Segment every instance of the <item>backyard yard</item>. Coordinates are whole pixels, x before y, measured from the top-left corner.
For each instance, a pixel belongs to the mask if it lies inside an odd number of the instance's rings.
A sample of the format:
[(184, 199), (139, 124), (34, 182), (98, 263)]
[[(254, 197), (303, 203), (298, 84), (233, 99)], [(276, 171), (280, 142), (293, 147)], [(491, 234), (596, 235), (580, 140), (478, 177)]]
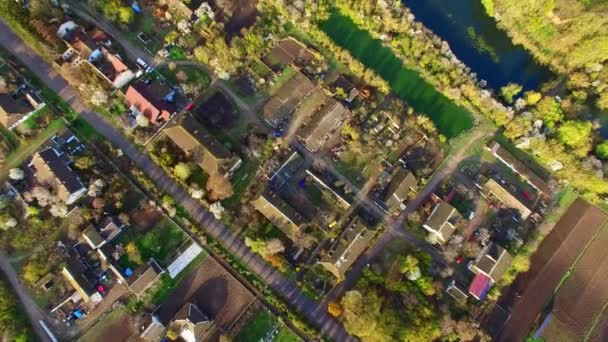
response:
[(124, 246), (126, 253), (120, 258), (119, 263), (123, 268), (129, 267), (133, 268), (143, 264), (152, 257), (163, 266), (167, 266), (170, 263), (174, 253), (187, 239), (186, 234), (174, 223), (170, 219), (165, 217), (151, 230), (143, 234), (129, 229), (119, 236), (116, 244), (120, 243)]

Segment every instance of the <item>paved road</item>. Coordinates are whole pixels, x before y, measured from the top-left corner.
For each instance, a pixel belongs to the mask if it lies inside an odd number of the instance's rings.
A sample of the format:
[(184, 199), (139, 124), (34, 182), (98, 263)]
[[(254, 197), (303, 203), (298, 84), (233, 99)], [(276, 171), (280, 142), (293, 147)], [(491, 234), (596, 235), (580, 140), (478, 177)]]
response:
[(433, 176), (427, 184), (407, 206), (403, 212), (390, 224), (388, 228), (365, 253), (355, 262), (343, 281), (338, 285), (326, 296), (325, 301), (335, 300), (340, 297), (353, 286), (362, 273), (365, 267), (379, 256), (389, 242), (397, 238), (406, 240), (416, 247), (428, 253), (433, 257), (434, 261), (444, 265), (448, 263), (442, 253), (426, 241), (422, 240), (410, 232), (405, 229), (407, 217), (428, 199), (442, 181), (456, 170), (458, 165), (466, 156), (466, 151), (474, 144), (480, 140), (489, 136), (490, 132), (482, 130), (477, 130), (470, 138), (466, 144), (462, 147), (453, 155), (447, 161)]
[(268, 286), (274, 290), (289, 304), (320, 330), (322, 334), (337, 341), (347, 341), (355, 339), (347, 334), (340, 322), (333, 318), (326, 312), (325, 308), (307, 297), (299, 290), (296, 283), (284, 276), (249, 249), (239, 237), (233, 233), (188, 195), (184, 189), (172, 180), (148, 157), (135, 148), (124, 136), (108, 123), (97, 113), (92, 111), (81, 101), (76, 92), (61, 76), (35, 52), (20, 39), (4, 22), (0, 21), (0, 44), (16, 56), (46, 84), (63, 98), (78, 113), (101, 134), (125, 153), (160, 188), (174, 197), (202, 227), (212, 237), (219, 242), (229, 251), (235, 255)]
[(28, 292), (21, 283), (17, 274), (9, 262), (7, 257), (4, 253), (0, 253), (0, 268), (4, 274), (5, 277), (13, 288), (18, 297), (30, 320), (33, 329), (40, 341), (51, 341), (47, 334), (42, 328), (38, 322), (42, 320), (50, 327), (52, 326), (45, 318), (37, 304), (32, 299)]

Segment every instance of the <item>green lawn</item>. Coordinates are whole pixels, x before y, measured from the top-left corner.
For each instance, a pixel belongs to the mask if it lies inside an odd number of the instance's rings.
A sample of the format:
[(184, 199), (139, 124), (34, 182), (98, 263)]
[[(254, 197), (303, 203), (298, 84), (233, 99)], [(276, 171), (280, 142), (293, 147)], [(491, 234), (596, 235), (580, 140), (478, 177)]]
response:
[(180, 227), (179, 227), (168, 218), (165, 217), (151, 230), (143, 234), (135, 232), (134, 230), (128, 230), (118, 237), (119, 242), (126, 246), (131, 242), (135, 244), (141, 258), (130, 256), (126, 253), (120, 258), (119, 262), (122, 267), (135, 267), (152, 258), (165, 267), (177, 249), (186, 241), (187, 237)]
[(186, 58), (186, 54), (184, 50), (179, 46), (174, 46), (169, 49), (169, 58), (173, 60), (185, 60)]
[(286, 326), (283, 326), (280, 330), (274, 341), (275, 342), (299, 342), (303, 340)]
[[(158, 70), (160, 74), (173, 84), (186, 83), (190, 83), (207, 87), (210, 83), (210, 78), (208, 74), (203, 70), (199, 68), (191, 66), (178, 66), (171, 70), (167, 67), (164, 67)], [(177, 76), (179, 72), (183, 72), (188, 78), (184, 81), (180, 81)]]
[(20, 143), (19, 139), (13, 132), (8, 129), (3, 126), (5, 125), (0, 125), (0, 133), (5, 141), (7, 142), (10, 147), (11, 151), (19, 147)]
[(101, 137), (100, 135), (93, 126), (88, 123), (85, 119), (79, 117), (75, 119), (75, 120), (71, 122), (71, 128), (85, 141)]
[(421, 77), (419, 73), (405, 66), (402, 60), (396, 56), (390, 48), (384, 46), (380, 40), (374, 38), (365, 30), (360, 29), (351, 19), (337, 11), (333, 11), (328, 19), (319, 26), (339, 46), (347, 50), (357, 59), (367, 67), (373, 70), (388, 82), (394, 92), (402, 99), (412, 106), (417, 112), (426, 114), (433, 120), (439, 132), (449, 138), (455, 137), (461, 132), (473, 127), (473, 120), (470, 114), (464, 109), (458, 106)]
[(265, 78), (272, 76), (273, 72), (271, 69), (262, 62), (256, 59), (251, 65), (250, 67), (251, 69), (258, 77)]
[(231, 179), (233, 191), (233, 195), (223, 201), (222, 203), (224, 207), (229, 208), (233, 207), (239, 203), (241, 197), (248, 187), (250, 183), (254, 177), (258, 166), (258, 162), (254, 160), (244, 160), (243, 163), (237, 171), (236, 171)]
[(4, 176), (10, 169), (18, 166), (21, 164), (39, 148), (45, 141), (49, 139), (65, 126), (63, 119), (54, 119), (48, 126), (48, 127), (34, 138), (20, 145), (18, 149), (11, 152), (6, 158), (4, 166), (0, 175)]
[(237, 342), (258, 342), (274, 327), (277, 322), (276, 316), (266, 309), (264, 307), (244, 328), (236, 337), (234, 341)]

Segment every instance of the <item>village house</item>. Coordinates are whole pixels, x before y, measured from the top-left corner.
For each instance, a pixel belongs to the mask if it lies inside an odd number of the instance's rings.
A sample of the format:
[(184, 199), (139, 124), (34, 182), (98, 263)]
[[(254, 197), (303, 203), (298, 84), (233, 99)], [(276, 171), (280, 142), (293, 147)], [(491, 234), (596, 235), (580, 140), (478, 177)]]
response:
[(455, 279), (451, 279), (446, 289), (446, 293), (447, 293), (458, 302), (462, 303), (467, 301), (468, 297), (469, 297), (468, 292), (469, 292), (468, 287), (465, 286)]
[(85, 264), (80, 259), (76, 259), (70, 261), (67, 265), (62, 268), (61, 273), (76, 292), (77, 296), (85, 303), (91, 301), (95, 303), (100, 302), (102, 298), (95, 288), (94, 284), (86, 274), (88, 270)]
[(29, 165), (38, 183), (46, 187), (50, 187), (54, 194), (62, 201), (68, 205), (74, 204), (79, 199), (86, 194), (87, 189), (70, 166), (72, 162), (71, 158), (65, 153), (59, 152), (53, 148), (49, 147), (39, 152), (35, 153)]
[(491, 242), (483, 248), (475, 259), (468, 264), (468, 269), (476, 275), (469, 287), (469, 293), (475, 298), (482, 301), (491, 287), (501, 279), (511, 262), (512, 258), (506, 249), (493, 242)]
[(289, 65), (296, 65), (300, 67), (304, 67), (313, 63), (316, 59), (315, 54), (311, 51), (303, 44), (292, 38), (288, 37), (278, 42), (267, 55), (262, 58), (263, 62), (273, 70), (273, 71), (278, 72)]
[[(140, 296), (156, 282), (164, 272), (161, 266), (152, 258), (145, 264), (134, 269), (128, 268), (124, 269), (118, 264), (118, 260), (124, 253), (124, 248), (121, 243), (115, 244), (113, 241), (121, 234), (126, 226), (115, 217), (106, 217), (96, 226), (90, 225), (82, 232), (81, 241), (74, 246), (74, 250), (78, 252), (79, 259), (85, 262), (89, 271), (95, 270), (99, 273), (107, 270), (111, 271), (119, 282), (136, 295)], [(78, 275), (72, 274), (75, 279)]]
[(315, 84), (301, 73), (298, 73), (285, 83), (265, 105), (262, 110), (262, 117), (269, 125), (276, 129), (281, 129), (289, 120), (292, 114), (301, 101), (315, 89)]
[(384, 196), (384, 201), (390, 214), (397, 214), (406, 208), (405, 207), (404, 203), (410, 194), (417, 192), (417, 180), (413, 173), (401, 167), (398, 167), (390, 181), (386, 189), (386, 192)]
[(346, 96), (344, 99), (350, 105), (361, 93), (359, 89), (354, 85), (348, 77), (344, 75), (340, 75), (331, 85), (331, 87), (337, 94), (338, 88), (342, 90)]
[(203, 170), (209, 175), (216, 174), (227, 176), (231, 175), (241, 165), (242, 161), (239, 157), (230, 152), (224, 145), (214, 137), (190, 114), (184, 114), (179, 120), (163, 130), (164, 135), (176, 145)]
[(167, 121), (178, 112), (177, 99), (179, 95), (177, 90), (172, 88), (168, 85), (160, 80), (140, 80), (129, 86), (125, 95), (130, 111), (130, 117), (135, 118), (141, 114), (145, 116), (151, 124), (156, 125)]
[(301, 214), (294, 208), (283, 200), (279, 195), (267, 189), (266, 191), (251, 203), (255, 209), (259, 211), (263, 215), (290, 238), (293, 239), (298, 235), (305, 221)]
[(213, 327), (213, 322), (195, 303), (189, 302), (185, 302), (177, 312), (172, 312), (171, 307), (163, 305), (156, 309), (143, 325), (144, 328), (140, 336), (145, 340), (150, 341), (156, 341), (160, 339), (167, 328), (176, 331), (180, 338), (184, 341), (188, 342), (203, 341)]
[(344, 279), (346, 273), (352, 265), (367, 248), (376, 233), (359, 217), (355, 217), (347, 226), (342, 233), (334, 242), (325, 255), (321, 259), (319, 263), (331, 273), (339, 280)]
[(528, 218), (532, 212), (529, 208), (513, 195), (499, 183), (492, 179), (487, 179), (487, 181), (481, 186), (482, 190), (481, 194), (485, 197), (492, 201), (498, 201), (502, 207), (516, 210), (521, 215), (521, 219), (524, 220)]
[(111, 45), (110, 37), (104, 32), (98, 29), (87, 32), (73, 21), (67, 21), (60, 26), (56, 34), (67, 44), (68, 48), (62, 55), (62, 60), (77, 66), (88, 64), (104, 79), (116, 88), (121, 88), (135, 78), (135, 74), (125, 65), (119, 57), (110, 51)]
[(507, 166), (514, 172), (526, 180), (529, 184), (540, 192), (550, 196), (552, 191), (547, 181), (546, 181), (526, 166), (510, 152), (499, 143), (495, 142), (490, 146), (485, 147), (499, 160)]
[(435, 241), (441, 244), (445, 244), (456, 230), (458, 224), (462, 217), (460, 213), (452, 206), (446, 202), (442, 201), (436, 205), (425, 223), (424, 222), (423, 228), (433, 234)]
[(44, 102), (32, 87), (24, 81), (17, 88), (17, 89), (9, 93), (0, 94), (0, 123), (6, 128), (10, 130), (15, 128), (25, 121), (32, 115), (46, 105)]
[(306, 147), (306, 148), (312, 152), (316, 152), (320, 150), (334, 133), (339, 131), (343, 124), (350, 117), (350, 111), (344, 107), (341, 103), (331, 98), (324, 103), (320, 110), (315, 113), (300, 129), (297, 134), (298, 137)]

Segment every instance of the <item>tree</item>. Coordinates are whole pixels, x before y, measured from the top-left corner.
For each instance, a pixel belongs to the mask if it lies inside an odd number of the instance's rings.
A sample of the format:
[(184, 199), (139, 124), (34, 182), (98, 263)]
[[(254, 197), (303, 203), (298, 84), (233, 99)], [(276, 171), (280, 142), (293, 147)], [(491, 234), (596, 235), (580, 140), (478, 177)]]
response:
[(554, 98), (550, 97), (544, 97), (538, 104), (532, 112), (534, 118), (538, 120), (538, 119), (543, 120), (548, 127), (554, 127), (556, 123), (557, 123), (563, 120), (564, 114), (558, 102)]
[(57, 217), (63, 217), (67, 216), (68, 212), (68, 209), (66, 205), (62, 203), (57, 203), (52, 205), (49, 211), (52, 216)]
[(177, 80), (181, 82), (186, 82), (188, 79), (188, 74), (183, 70), (179, 70), (175, 75)]
[(0, 77), (0, 94), (6, 94), (10, 92), (8, 85), (5, 78), (1, 76)]
[(97, 179), (90, 184), (88, 191), (88, 196), (93, 197), (98, 197), (102, 194), (103, 188), (104, 186), (105, 188), (105, 183), (102, 179)]
[(25, 174), (23, 170), (19, 168), (13, 168), (9, 170), (9, 177), (10, 179), (18, 181), (24, 179)]
[(599, 108), (604, 109), (608, 109), (608, 91), (604, 91), (598, 98), (596, 103)]
[(82, 155), (75, 158), (74, 163), (75, 168), (79, 169), (80, 170), (88, 170), (92, 168), (96, 163), (96, 157), (91, 154), (85, 154), (87, 155)]
[(525, 100), (528, 105), (534, 105), (538, 103), (542, 97), (542, 95), (538, 92), (533, 91), (529, 91), (524, 94), (524, 96)]
[(233, 192), (231, 183), (227, 178), (222, 175), (218, 173), (213, 173), (209, 178), (206, 184), (206, 188), (209, 193), (209, 198), (213, 201), (219, 201), (231, 196)]
[(275, 238), (266, 242), (265, 253), (267, 255), (273, 255), (281, 253), (285, 250), (285, 247), (281, 240)]
[(31, 192), (31, 196), (36, 200), (39, 206), (44, 207), (48, 206), (48, 205), (54, 201), (54, 198), (48, 190), (40, 186), (37, 186), (33, 188)]
[(507, 85), (502, 87), (501, 90), (501, 94), (504, 99), (509, 103), (512, 103), (515, 96), (521, 92), (523, 88), (521, 85), (514, 83), (510, 83)]
[(221, 219), (222, 215), (225, 210), (221, 204), (220, 202), (214, 202), (214, 203), (210, 205), (209, 210), (214, 216), (217, 220)]
[(591, 143), (592, 123), (585, 121), (567, 121), (558, 128), (558, 140), (565, 145), (571, 148), (579, 156), (585, 156), (591, 149)]
[(5, 211), (4, 211), (0, 213), (0, 228), (7, 230), (16, 226), (18, 222), (17, 222), (15, 218), (7, 212)]
[(415, 281), (421, 277), (421, 273), (420, 269), (418, 265), (420, 261), (415, 257), (411, 255), (401, 256), (399, 260), (400, 272), (403, 274), (405, 274), (408, 280)]
[(336, 318), (341, 316), (343, 311), (342, 307), (339, 302), (334, 301), (330, 301), (328, 304), (328, 306), (327, 310), (329, 314)]
[(183, 181), (185, 181), (190, 177), (192, 173), (192, 169), (189, 164), (181, 162), (174, 167), (173, 174), (179, 179)]
[(266, 244), (263, 240), (253, 239), (246, 237), (244, 243), (245, 241), (245, 245), (249, 247), (254, 253), (261, 255), (265, 255), (266, 248)]
[(180, 34), (176, 31), (174, 30), (165, 35), (164, 40), (166, 44), (173, 44), (177, 39), (179, 35)]
[(27, 7), (31, 16), (35, 18), (42, 18), (47, 19), (52, 18), (61, 17), (62, 13), (56, 8), (52, 6), (50, 0), (29, 0)]
[(260, 34), (256, 34), (254, 31), (250, 30), (247, 34), (245, 34), (242, 40), (243, 47), (245, 52), (247, 56), (259, 56), (264, 50), (265, 45), (263, 39)]
[(108, 99), (108, 95), (102, 90), (98, 89), (93, 92), (90, 99), (91, 104), (95, 106), (101, 106), (107, 103)]
[(342, 136), (354, 141), (358, 141), (360, 137), (360, 131), (348, 123), (343, 126), (343, 128), (341, 132)]
[(601, 143), (596, 146), (595, 151), (598, 157), (602, 159), (608, 159), (608, 140), (605, 140), (605, 141)]
[(124, 24), (130, 24), (134, 19), (134, 13), (132, 9), (128, 7), (123, 6), (118, 9), (117, 14), (118, 21)]
[(386, 338), (381, 331), (377, 331), (378, 321), (383, 300), (375, 291), (369, 291), (363, 295), (360, 291), (353, 290), (345, 293), (341, 300), (341, 304), (343, 308), (344, 328), (350, 333), (360, 338), (364, 341), (372, 340), (372, 337), (380, 336)]
[(139, 249), (136, 244), (132, 241), (125, 246), (125, 253), (126, 253), (129, 260), (134, 263), (140, 265), (138, 264), (143, 264), (141, 255)]
[(173, 324), (172, 323), (167, 331), (166, 336), (167, 340), (168, 339), (171, 341), (177, 341), (180, 337), (180, 328), (178, 324), (174, 323)]
[(136, 117), (136, 121), (139, 126), (142, 127), (146, 127), (150, 124), (149, 120), (143, 113), (139, 113)]
[(532, 129), (532, 122), (530, 118), (523, 115), (517, 115), (514, 119), (510, 121), (506, 124), (504, 133), (506, 137), (512, 140), (519, 138), (519, 137), (528, 135)]

